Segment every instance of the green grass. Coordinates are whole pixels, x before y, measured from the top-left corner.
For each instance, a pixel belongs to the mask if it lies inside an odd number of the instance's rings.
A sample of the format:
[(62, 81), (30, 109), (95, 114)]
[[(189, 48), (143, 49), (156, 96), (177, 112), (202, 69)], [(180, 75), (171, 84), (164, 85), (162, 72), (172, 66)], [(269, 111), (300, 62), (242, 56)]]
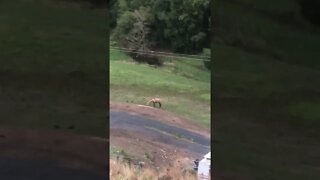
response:
[(216, 45), (216, 58), (225, 60), (220, 63), (216, 63), (216, 67), (214, 71), (214, 85), (216, 94), (214, 94), (214, 113), (216, 121), (215, 129), (217, 142), (215, 149), (217, 168), (223, 172), (228, 174), (242, 177), (244, 179), (251, 177), (255, 179), (281, 179), (308, 178), (312, 179), (319, 176), (312, 158), (315, 154), (314, 149), (320, 149), (315, 140), (307, 140), (311, 137), (315, 139), (319, 136), (317, 128), (320, 124), (319, 117), (319, 98), (313, 98), (313, 94), (317, 93), (320, 85), (316, 83), (320, 72), (310, 69), (296, 66), (275, 61), (265, 57), (244, 52), (236, 48)]
[[(216, 85), (223, 94), (231, 94), (246, 97), (252, 96), (261, 98), (270, 96), (275, 93), (284, 93), (288, 91), (306, 89), (314, 90), (314, 86), (318, 86), (316, 77), (320, 74), (319, 72), (311, 69), (288, 64), (277, 61), (271, 58), (255, 54), (244, 52), (240, 49), (224, 45), (215, 45), (217, 59), (222, 59), (224, 60), (218, 63), (219, 67), (215, 68), (214, 75), (217, 78)], [(226, 77), (228, 81), (223, 81)]]
[[(30, 128), (38, 128), (54, 130), (53, 125), (57, 124), (61, 126), (61, 131), (67, 131), (90, 135), (105, 137), (107, 130), (105, 99), (100, 98), (105, 96), (105, 81), (106, 39), (107, 22), (106, 21), (106, 9), (98, 9), (92, 10), (84, 4), (70, 3), (57, 3), (57, 1), (47, 0), (36, 1), (18, 0), (14, 1), (4, 0), (0, 2), (0, 72), (1, 76), (0, 99), (1, 126), (16, 126)], [(68, 126), (75, 125), (75, 130), (69, 130)]]
[[(243, 5), (245, 1), (241, 0), (240, 3), (236, 3), (226, 2), (221, 5), (216, 7), (216, 13), (219, 14), (216, 18), (217, 24), (216, 30), (217, 38), (226, 43), (235, 46), (244, 50), (273, 57), (292, 64), (298, 64), (300, 65), (320, 69), (320, 64), (315, 60), (320, 58), (320, 53), (317, 49), (317, 43), (320, 39), (320, 36), (308, 33), (306, 31), (310, 30), (310, 26), (307, 22), (303, 20), (299, 13), (299, 9), (295, 1), (285, 1), (279, 4), (285, 4), (286, 8), (283, 6), (275, 6), (273, 8), (266, 2), (262, 0), (252, 3), (251, 8)], [(298, 18), (292, 15), (287, 16), (282, 14), (278, 15), (280, 17), (273, 17), (270, 15), (260, 14), (265, 11), (271, 14), (275, 14), (279, 12), (283, 13), (287, 12), (297, 14)], [(297, 20), (291, 26), (287, 23), (281, 23), (276, 20), (282, 18), (286, 18), (285, 22), (296, 18)]]
[(112, 46), (110, 46), (110, 57), (111, 57), (112, 54), (112, 59), (110, 58), (110, 60), (115, 61), (119, 61), (119, 60), (123, 61), (127, 61), (130, 60), (130, 57), (124, 53), (123, 53), (120, 51), (113, 49), (112, 50)]
[(171, 73), (170, 71), (163, 70), (158, 68), (158, 69), (153, 68), (146, 65), (137, 65), (133, 63), (132, 64), (125, 62), (112, 62), (111, 60), (110, 65), (111, 84), (119, 85), (124, 84), (132, 86), (140, 86), (144, 88), (150, 89), (155, 91), (160, 89), (165, 90), (172, 93), (176, 92), (187, 93), (193, 93), (201, 91), (209, 90), (209, 84), (204, 82), (200, 82), (195, 80)]
[(146, 64), (139, 64), (134, 62), (131, 58), (120, 52), (115, 50), (110, 50), (110, 96), (112, 101), (129, 102), (133, 101), (133, 103), (144, 104), (151, 98), (156, 97), (160, 97), (163, 102), (163, 109), (170, 111), (177, 114), (191, 119), (201, 124), (210, 125), (210, 72), (204, 69), (202, 61), (192, 62), (188, 59), (184, 59), (184, 61), (172, 59), (165, 59), (164, 67), (156, 68)]
[[(320, 123), (319, 119), (320, 89), (319, 79), (320, 75), (320, 64), (317, 60), (320, 54), (316, 49), (319, 45), (320, 35), (316, 33), (309, 23), (301, 18), (297, 5), (295, 1), (282, 1), (276, 6), (271, 6), (271, 2), (263, 0), (255, 1), (240, 0), (220, 2), (216, 7), (216, 35), (213, 42), (214, 51), (213, 78), (213, 103), (215, 133), (214, 150), (216, 172), (237, 179), (281, 180), (286, 179), (319, 179), (320, 175), (318, 169), (319, 162), (317, 158), (320, 147), (318, 143), (320, 135), (319, 127)], [(278, 20), (285, 17), (286, 12), (296, 14), (289, 17), (290, 23)]]
[(320, 117), (319, 108), (320, 110), (320, 101), (316, 102), (312, 102), (308, 101), (310, 102), (302, 102), (296, 103), (291, 106), (289, 106), (289, 112), (294, 116), (299, 117), (297, 118), (302, 118), (306, 120), (310, 120), (319, 121)]
[(72, 6), (61, 7), (43, 3), (48, 1), (31, 2), (19, 0), (16, 2), (6, 0), (1, 2), (0, 9), (1, 24), (0, 29), (1, 66), (1, 70), (11, 70), (25, 72), (42, 72), (49, 73), (68, 72), (74, 70), (79, 70), (87, 72), (101, 71), (105, 65), (102, 59), (106, 59), (104, 52), (106, 36), (106, 22), (105, 12), (101, 10), (90, 10), (87, 8), (76, 8)]

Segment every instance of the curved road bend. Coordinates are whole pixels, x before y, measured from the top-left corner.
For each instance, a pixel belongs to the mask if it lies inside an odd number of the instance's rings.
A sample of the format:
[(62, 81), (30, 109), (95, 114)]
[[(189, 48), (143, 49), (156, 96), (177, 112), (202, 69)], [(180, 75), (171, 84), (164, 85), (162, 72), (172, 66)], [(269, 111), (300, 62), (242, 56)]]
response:
[(177, 127), (170, 125), (154, 120), (140, 116), (133, 115), (123, 112), (114, 111), (110, 110), (110, 129), (124, 129), (142, 133), (156, 141), (165, 143), (187, 152), (187, 153), (196, 158), (199, 158), (206, 154), (210, 151), (210, 139), (207, 138), (199, 134)]

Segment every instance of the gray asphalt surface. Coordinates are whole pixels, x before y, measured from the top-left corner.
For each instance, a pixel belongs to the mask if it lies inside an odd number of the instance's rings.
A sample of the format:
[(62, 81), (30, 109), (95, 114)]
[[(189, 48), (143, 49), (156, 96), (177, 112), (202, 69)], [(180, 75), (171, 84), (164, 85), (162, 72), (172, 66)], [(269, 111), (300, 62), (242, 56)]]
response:
[[(210, 151), (210, 139), (190, 131), (147, 118), (139, 116), (132, 115), (122, 112), (110, 111), (110, 129), (123, 129), (141, 133), (147, 137), (159, 142), (165, 143), (184, 151), (197, 158), (201, 157), (205, 154)], [(4, 157), (0, 157), (0, 180), (104, 180), (108, 179), (107, 174), (105, 177), (97, 175), (93, 173), (80, 170), (69, 169), (60, 167), (50, 162), (44, 161), (38, 161), (20, 160)]]
[(106, 172), (106, 177), (96, 175), (96, 174), (80, 170), (68, 169), (56, 166), (49, 162), (41, 161), (36, 161), (20, 160), (4, 157), (0, 157), (0, 179), (3, 180), (108, 180), (107, 174)]
[(129, 130), (135, 132), (143, 133), (146, 137), (151, 138), (155, 141), (165, 143), (184, 151), (195, 157), (200, 158), (205, 154), (207, 154), (210, 150), (210, 139), (196, 133), (177, 127), (162, 123), (158, 121), (143, 117), (129, 114), (124, 112), (119, 112), (110, 110), (110, 129), (122, 129)]

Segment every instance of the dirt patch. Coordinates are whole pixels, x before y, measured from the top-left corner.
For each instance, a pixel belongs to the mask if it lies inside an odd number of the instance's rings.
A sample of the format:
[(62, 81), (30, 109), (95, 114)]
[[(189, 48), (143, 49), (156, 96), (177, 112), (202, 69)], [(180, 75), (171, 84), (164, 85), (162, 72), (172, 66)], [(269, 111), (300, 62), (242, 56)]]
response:
[(125, 130), (114, 129), (110, 131), (111, 138), (110, 139), (110, 144), (119, 147), (125, 147), (124, 150), (127, 155), (131, 158), (133, 162), (143, 161), (147, 164), (154, 167), (162, 167), (166, 166), (173, 161), (182, 157), (187, 157), (188, 155), (184, 152), (180, 150), (162, 143), (154, 141), (146, 137), (142, 134), (129, 131)]

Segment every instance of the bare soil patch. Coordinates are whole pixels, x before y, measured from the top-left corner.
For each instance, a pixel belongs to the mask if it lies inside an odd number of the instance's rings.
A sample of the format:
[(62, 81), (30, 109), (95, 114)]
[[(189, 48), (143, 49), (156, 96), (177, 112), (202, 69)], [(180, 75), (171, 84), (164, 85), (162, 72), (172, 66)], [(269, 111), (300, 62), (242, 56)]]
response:
[[(164, 167), (175, 160), (182, 158), (187, 159), (188, 155), (184, 152), (180, 150), (165, 144), (159, 142), (153, 141), (147, 137), (142, 134), (136, 133), (130, 131), (115, 129), (117, 130), (111, 130), (110, 133), (111, 134), (110, 143), (111, 144), (118, 147), (125, 147), (125, 151), (133, 162), (143, 161), (150, 166), (157, 167)], [(192, 159), (190, 158), (188, 163), (190, 163)]]

